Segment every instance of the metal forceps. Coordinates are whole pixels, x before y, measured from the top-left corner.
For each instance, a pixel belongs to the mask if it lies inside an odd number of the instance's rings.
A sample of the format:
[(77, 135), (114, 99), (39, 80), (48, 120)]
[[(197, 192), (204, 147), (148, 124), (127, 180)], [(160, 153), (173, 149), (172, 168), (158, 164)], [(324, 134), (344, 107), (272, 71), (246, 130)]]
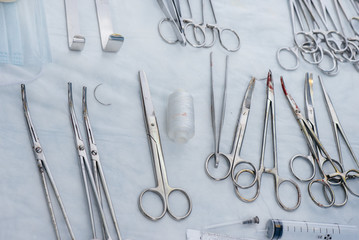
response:
[[(277, 149), (276, 134), (275, 106), (274, 90), (274, 86), (272, 78), (272, 74), (270, 70), (267, 77), (267, 96), (265, 114), (263, 133), (261, 153), (260, 162), (259, 168), (254, 170), (250, 169), (244, 169), (238, 172), (235, 177), (236, 182), (238, 183), (238, 179), (241, 174), (246, 173), (252, 174), (254, 178), (253, 182), (247, 186), (240, 186), (240, 188), (247, 189), (257, 184), (256, 187), (256, 193), (254, 197), (250, 199), (244, 197), (240, 195), (238, 187), (237, 186), (235, 190), (238, 197), (242, 200), (246, 202), (253, 202), (259, 196), (262, 176), (263, 173), (268, 173), (274, 175), (275, 185), (275, 189), (276, 199), (281, 208), (287, 211), (292, 211), (298, 208), (301, 202), (301, 193), (299, 187), (293, 180), (289, 179), (284, 179), (279, 176), (278, 171)], [(279, 193), (279, 189), (282, 183), (288, 183), (292, 184), (295, 188), (297, 193), (297, 201), (294, 207), (290, 207), (286, 206), (281, 200)], [(273, 150), (273, 154), (274, 164), (273, 168), (268, 168), (264, 166), (264, 162), (266, 143), (269, 116), (271, 113), (272, 132)]]
[(216, 169), (219, 165), (219, 151), (221, 135), (225, 117), (226, 102), (227, 96), (227, 82), (228, 76), (227, 78), (228, 66), (228, 55), (226, 56), (225, 69), (225, 76), (224, 87), (222, 97), (222, 106), (219, 130), (218, 131), (218, 136), (217, 133), (216, 122), (214, 89), (213, 68), (213, 52), (211, 52), (210, 55), (210, 66), (211, 72), (210, 70), (211, 82), (211, 116), (213, 135), (215, 141), (214, 148), (214, 153), (210, 155), (205, 163), (205, 167), (207, 171), (206, 171), (210, 177), (216, 180), (220, 180), (224, 179), (229, 175), (227, 175), (223, 178), (219, 178), (212, 176), (208, 170), (208, 165), (211, 158), (214, 157), (215, 163), (215, 165)]
[(341, 149), (339, 137), (340, 133), (343, 138), (345, 143), (354, 161), (359, 168), (359, 163), (357, 158), (351, 146), (342, 126), (336, 113), (332, 102), (324, 87), (324, 85), (321, 77), (319, 76), (318, 76), (325, 99), (326, 104), (328, 112), (330, 116), (331, 120), (337, 148), (339, 157), (339, 161), (342, 166), (344, 165), (343, 162), (342, 152)]
[[(312, 153), (310, 151), (308, 155), (298, 154), (292, 157), (290, 161), (290, 169), (292, 173), (298, 180), (303, 181), (309, 181), (313, 179), (315, 175), (316, 171), (316, 167), (314, 158)], [(314, 109), (313, 86), (313, 74), (311, 73), (306, 73), (305, 78), (305, 87), (304, 91), (305, 101), (305, 108), (307, 121), (313, 131), (318, 135), (317, 132), (317, 127)], [(294, 163), (294, 162), (300, 160), (298, 159), (304, 160), (308, 163), (312, 170), (312, 172), (308, 178), (301, 177), (298, 173), (297, 175), (295, 170)], [(313, 144), (310, 138), (309, 141)]]
[[(94, 170), (94, 174), (92, 173), (85, 149), (85, 145), (82, 139), (77, 119), (74, 108), (72, 92), (72, 83), (68, 82), (68, 101), (71, 120), (72, 125), (75, 136), (76, 149), (77, 149), (79, 157), (82, 175), (84, 183), (87, 199), (91, 223), (93, 238), (93, 240), (97, 240), (95, 222), (92, 204), (91, 189), (95, 200), (97, 209), (98, 209), (102, 224), (104, 234), (104, 238), (108, 240), (112, 239), (110, 233), (104, 212), (100, 195), (100, 183), (101, 181), (110, 210), (113, 222), (115, 226), (118, 239), (121, 240), (120, 234), (111, 201), (102, 169), (98, 156), (97, 148), (93, 139), (93, 135), (88, 116), (86, 96), (86, 89), (83, 90), (83, 111), (87, 134), (90, 134), (89, 139), (91, 158), (94, 164), (93, 168)], [(94, 176), (96, 173), (96, 179)]]
[[(308, 186), (308, 191), (310, 196), (314, 203), (321, 207), (326, 208), (333, 206), (337, 206), (337, 207), (345, 205), (348, 199), (348, 191), (354, 195), (359, 196), (352, 190), (348, 184), (347, 180), (355, 179), (358, 178), (359, 171), (355, 169), (351, 169), (345, 172), (344, 173), (341, 164), (332, 159), (329, 154), (325, 149), (318, 137), (311, 127), (309, 123), (303, 117), (299, 108), (291, 96), (287, 91), (284, 84), (283, 78), (281, 78), (282, 88), (285, 95), (292, 109), (294, 115), (299, 125), (304, 136), (308, 146), (312, 154), (318, 165), (319, 172), (321, 173), (322, 179), (312, 179)], [(322, 203), (314, 196), (312, 187), (315, 183), (323, 185), (323, 192), (326, 202), (327, 203)], [(335, 197), (332, 185), (336, 186), (340, 186), (343, 190), (345, 195), (344, 201), (339, 204), (335, 202)], [(335, 173), (326, 174), (324, 170), (323, 166), (325, 162), (329, 162), (333, 169)]]
[[(182, 16), (180, 8), (180, 4), (178, 0), (157, 0), (158, 3), (166, 18), (164, 18), (159, 22), (158, 26), (158, 30), (161, 37), (164, 41), (170, 44), (173, 44), (178, 42), (185, 47), (187, 40), (184, 32), (184, 28), (182, 20)], [(161, 30), (162, 29), (161, 27), (164, 22), (170, 22), (172, 26), (174, 32), (177, 38), (176, 40), (171, 41), (164, 37), (164, 36)], [(191, 16), (192, 18), (192, 14), (191, 9), (189, 4), (189, 0), (187, 0), (187, 3), (189, 7)]]
[[(181, 220), (189, 216), (192, 210), (192, 203), (190, 198), (188, 194), (183, 189), (177, 188), (173, 188), (169, 186), (167, 176), (161, 143), (158, 125), (154, 109), (151, 98), (149, 87), (146, 76), (144, 71), (140, 71), (139, 74), (141, 89), (141, 93), (143, 106), (143, 110), (145, 121), (146, 130), (151, 151), (154, 168), (156, 184), (156, 187), (146, 189), (140, 194), (139, 199), (139, 209), (145, 216), (151, 220), (155, 221), (160, 219), (168, 212), (170, 216), (177, 220)], [(161, 214), (158, 216), (151, 216), (145, 209), (143, 205), (143, 197), (147, 192), (151, 192), (158, 195), (160, 197), (163, 207)], [(169, 197), (173, 192), (177, 192), (182, 194), (187, 200), (188, 204), (188, 208), (186, 213), (182, 216), (177, 216), (171, 211), (169, 203)]]
[[(210, 24), (208, 23), (206, 24), (207, 28), (218, 31), (217, 32), (219, 41), (222, 47), (226, 50), (230, 52), (235, 52), (239, 50), (240, 48), (240, 38), (238, 34), (234, 29), (228, 28), (224, 28), (218, 25), (216, 16), (213, 5), (212, 0), (208, 0), (211, 10), (214, 21), (215, 22)], [(236, 44), (234, 48), (228, 47), (223, 40), (222, 35), (225, 32), (229, 32), (233, 34), (235, 38)], [(202, 13), (204, 16), (204, 5), (202, 1)], [(213, 39), (213, 43), (210, 44), (209, 47), (213, 46), (213, 45), (215, 41), (215, 36)], [(204, 17), (202, 17), (203, 19), (204, 22)], [(204, 32), (205, 34), (205, 29)]]
[(40, 172), (43, 185), (45, 192), (47, 202), (51, 217), (52, 222), (56, 235), (56, 239), (60, 240), (61, 238), (57, 224), (54, 210), (49, 191), (47, 179), (49, 180), (52, 188), (57, 200), (63, 216), (70, 236), (72, 240), (76, 239), (75, 238), (74, 234), (71, 227), (65, 208), (61, 199), (60, 194), (55, 183), (55, 181), (51, 173), (50, 169), (48, 165), (41, 145), (39, 139), (37, 135), (31, 119), (27, 101), (25, 85), (23, 83), (21, 86), (21, 92), (24, 112), (27, 125), (29, 131), (29, 135), (31, 139), (33, 152)]
[[(235, 171), (236, 167), (240, 164), (246, 164), (250, 165), (254, 169), (255, 169), (254, 165), (250, 162), (244, 160), (239, 156), (241, 149), (245, 133), (247, 122), (249, 115), (251, 103), (251, 99), (255, 84), (255, 78), (253, 77), (250, 81), (247, 88), (243, 101), (241, 111), (238, 118), (236, 130), (234, 137), (231, 153), (227, 154), (219, 152), (215, 152), (209, 155), (205, 163), (205, 168), (207, 173), (212, 179), (217, 180), (222, 180), (226, 178), (230, 175), (234, 184), (238, 186), (235, 179)], [(228, 170), (224, 176), (219, 178), (212, 174), (208, 167), (210, 159), (214, 157), (216, 161), (221, 155), (227, 161), (229, 166)], [(214, 150), (218, 151), (218, 147)]]

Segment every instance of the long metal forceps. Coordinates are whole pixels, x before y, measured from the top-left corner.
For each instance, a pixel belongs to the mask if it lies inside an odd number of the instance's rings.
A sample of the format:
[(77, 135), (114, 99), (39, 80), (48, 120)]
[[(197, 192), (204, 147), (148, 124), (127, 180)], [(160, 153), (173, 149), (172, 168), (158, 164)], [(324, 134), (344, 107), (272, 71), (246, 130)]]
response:
[(110, 195), (108, 188), (103, 170), (98, 151), (94, 138), (89, 118), (87, 103), (87, 89), (84, 85), (83, 90), (82, 102), (83, 106), (83, 114), (89, 146), (90, 155), (93, 165), (93, 173), (95, 182), (97, 189), (97, 194), (102, 202), (101, 191), (103, 191), (105, 196), (106, 200), (116, 232), (118, 239), (121, 240), (121, 235), (116, 216)]
[(343, 138), (345, 143), (354, 161), (359, 168), (359, 163), (357, 158), (351, 146), (342, 126), (336, 113), (332, 102), (329, 96), (324, 87), (324, 85), (321, 77), (319, 76), (318, 76), (325, 99), (325, 101), (329, 115), (331, 120), (337, 148), (338, 152), (339, 158), (340, 163), (343, 165), (343, 160), (339, 136), (340, 133)]
[(51, 173), (50, 169), (48, 165), (41, 145), (39, 139), (37, 135), (31, 119), (27, 101), (25, 85), (23, 83), (21, 86), (21, 91), (24, 113), (27, 125), (29, 131), (29, 135), (32, 143), (32, 147), (34, 154), (36, 162), (40, 172), (43, 185), (45, 192), (47, 202), (50, 213), (53, 226), (56, 234), (56, 239), (60, 240), (61, 238), (58, 227), (48, 186), (47, 179), (50, 181), (50, 185), (52, 188), (57, 200), (63, 216), (70, 236), (72, 240), (76, 239), (75, 237), (70, 224), (69, 219), (62, 201), (54, 179)]
[[(255, 83), (255, 78), (253, 77), (250, 81), (246, 90), (242, 105), (241, 110), (238, 116), (237, 125), (233, 141), (231, 153), (227, 154), (219, 152), (217, 153), (215, 152), (209, 155), (206, 161), (205, 168), (208, 175), (213, 179), (218, 180), (222, 180), (226, 178), (230, 175), (235, 186), (240, 187), (237, 183), (235, 179), (235, 170), (237, 166), (241, 164), (245, 164), (250, 165), (254, 172), (255, 168), (251, 162), (245, 160), (240, 157), (240, 153), (244, 137), (249, 115), (251, 103), (252, 94), (254, 89)], [(228, 170), (224, 176), (224, 177), (219, 178), (213, 175), (208, 166), (209, 162), (212, 157), (216, 157), (217, 161), (220, 156), (221, 156), (227, 161), (228, 165)]]
[(210, 55), (210, 64), (211, 94), (211, 118), (212, 126), (214, 141), (215, 141), (213, 154), (210, 154), (205, 163), (205, 167), (207, 171), (206, 171), (209, 176), (215, 180), (221, 180), (225, 179), (228, 175), (226, 175), (222, 178), (218, 178), (212, 175), (208, 170), (208, 165), (211, 158), (214, 157), (215, 163), (215, 168), (218, 168), (219, 164), (219, 150), (222, 130), (224, 122), (226, 109), (227, 90), (228, 70), (228, 55), (226, 56), (225, 67), (225, 75), (224, 86), (222, 95), (222, 99), (221, 114), (219, 127), (218, 134), (217, 133), (216, 115), (215, 104), (214, 89), (213, 56), (213, 52), (211, 52)]
[(99, 195), (97, 193), (97, 188), (87, 156), (85, 149), (85, 145), (82, 139), (80, 131), (79, 126), (75, 112), (73, 103), (72, 88), (72, 84), (70, 81), (68, 84), (68, 101), (71, 120), (72, 125), (75, 136), (75, 142), (79, 157), (81, 170), (85, 188), (86, 193), (91, 224), (92, 229), (93, 239), (91, 240), (97, 240), (95, 222), (92, 204), (91, 194), (91, 189), (93, 194), (92, 194), (95, 198), (96, 205), (103, 225), (105, 235), (104, 238), (108, 240), (111, 240), (108, 227), (104, 213)]
[(66, 21), (67, 25), (68, 45), (70, 50), (78, 51), (82, 51), (84, 47), (85, 43), (85, 37), (80, 34), (80, 26), (79, 22), (78, 11), (77, 0), (65, 0)]
[[(310, 150), (308, 155), (298, 154), (293, 156), (290, 161), (289, 165), (292, 173), (298, 180), (303, 181), (309, 181), (313, 179), (315, 175), (316, 171), (316, 167), (314, 157)], [(317, 127), (314, 108), (313, 84), (313, 74), (311, 73), (306, 73), (305, 78), (305, 86), (304, 90), (305, 102), (305, 108), (307, 121), (311, 128), (317, 136), (318, 134)], [(294, 165), (294, 162), (300, 160), (300, 159), (306, 161), (310, 167), (312, 171), (309, 177), (303, 177), (296, 173)], [(312, 143), (310, 144), (314, 146), (314, 145), (311, 139), (307, 139)]]
[[(246, 202), (251, 202), (257, 199), (258, 195), (259, 197), (261, 182), (262, 174), (265, 173), (272, 174), (274, 178), (275, 182), (275, 189), (276, 199), (281, 208), (287, 211), (291, 211), (296, 210), (299, 206), (301, 202), (301, 193), (298, 185), (291, 179), (284, 179), (279, 176), (278, 171), (277, 149), (276, 132), (275, 108), (274, 87), (271, 71), (269, 71), (267, 79), (267, 95), (264, 124), (263, 131), (261, 154), (259, 168), (254, 170), (250, 169), (244, 169), (238, 172), (235, 177), (236, 182), (238, 182), (239, 175), (243, 173), (247, 173), (252, 174), (254, 178), (253, 182), (249, 185), (241, 188), (249, 188), (256, 184), (256, 193), (254, 197), (250, 199), (245, 198), (239, 194), (239, 188), (235, 188), (235, 192), (240, 199)], [(295, 205), (289, 207), (284, 204), (281, 200), (279, 192), (279, 189), (282, 183), (288, 183), (292, 184), (295, 188), (297, 193), (297, 201)], [(272, 134), (273, 148), (273, 157), (274, 163), (272, 168), (268, 168), (264, 166), (264, 161), (267, 135), (269, 115), (271, 115)]]
[(95, 0), (96, 4), (96, 8), (99, 28), (100, 31), (101, 41), (103, 51), (108, 52), (115, 52), (119, 51), (122, 46), (124, 41), (124, 37), (120, 34), (114, 33), (111, 18), (111, 10), (109, 2), (109, 0)]
[[(188, 194), (183, 189), (177, 188), (173, 188), (169, 186), (165, 166), (160, 137), (159, 130), (155, 113), (151, 98), (149, 87), (146, 76), (144, 71), (140, 71), (139, 74), (143, 107), (144, 119), (150, 147), (151, 150), (156, 182), (156, 187), (146, 189), (140, 194), (139, 199), (139, 208), (143, 215), (151, 220), (155, 221), (161, 219), (167, 212), (176, 220), (181, 220), (189, 216), (192, 210), (192, 203), (190, 198)], [(143, 205), (143, 197), (147, 192), (151, 192), (158, 195), (161, 200), (163, 208), (161, 214), (158, 216), (151, 216), (145, 209)], [(169, 203), (169, 197), (173, 192), (177, 192), (182, 194), (187, 200), (188, 204), (188, 208), (186, 213), (182, 216), (177, 216), (171, 211)]]

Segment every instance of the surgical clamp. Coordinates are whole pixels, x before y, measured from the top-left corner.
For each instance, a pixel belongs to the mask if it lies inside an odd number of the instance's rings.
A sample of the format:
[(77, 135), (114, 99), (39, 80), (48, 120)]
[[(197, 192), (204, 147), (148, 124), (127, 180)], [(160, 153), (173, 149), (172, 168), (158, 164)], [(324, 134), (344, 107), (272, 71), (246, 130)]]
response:
[[(70, 224), (65, 208), (61, 199), (60, 194), (55, 183), (55, 181), (52, 175), (44, 154), (43, 149), (40, 143), (39, 139), (37, 135), (31, 119), (27, 101), (25, 85), (23, 83), (21, 86), (21, 92), (24, 112), (27, 125), (29, 131), (29, 135), (31, 140), (33, 152), (40, 172), (43, 185), (45, 192), (47, 202), (50, 213), (53, 226), (56, 234), (56, 238), (59, 240), (61, 239), (52, 203), (48, 186), (51, 186), (58, 202), (60, 208), (66, 224), (69, 234), (72, 240), (76, 239), (75, 237)], [(50, 185), (46, 182), (48, 178)]]
[[(87, 199), (93, 235), (93, 239), (98, 239), (96, 235), (96, 230), (90, 190), (92, 190), (102, 223), (105, 239), (110, 240), (111, 238), (109, 230), (103, 208), (100, 192), (100, 183), (101, 183), (110, 210), (113, 223), (115, 227), (118, 239), (121, 240), (119, 229), (109, 193), (99, 158), (97, 148), (93, 136), (93, 132), (90, 125), (87, 106), (86, 95), (86, 88), (83, 89), (83, 111), (84, 119), (89, 140), (91, 157), (93, 164), (93, 169), (94, 173), (92, 173), (85, 149), (85, 145), (82, 139), (77, 119), (74, 108), (72, 92), (72, 83), (68, 82), (68, 99), (71, 121), (75, 137), (76, 148), (78, 153)], [(90, 188), (88, 182), (90, 182)]]

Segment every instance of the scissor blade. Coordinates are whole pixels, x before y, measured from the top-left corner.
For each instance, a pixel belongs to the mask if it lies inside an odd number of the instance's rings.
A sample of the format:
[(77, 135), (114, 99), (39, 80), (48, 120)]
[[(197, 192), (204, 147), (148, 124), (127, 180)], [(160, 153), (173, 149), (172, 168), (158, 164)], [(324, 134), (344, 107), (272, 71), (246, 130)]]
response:
[(145, 72), (141, 70), (139, 73), (141, 89), (142, 98), (143, 102), (143, 106), (146, 117), (146, 120), (151, 116), (155, 117), (155, 113), (152, 101), (148, 83), (147, 78)]
[(273, 101), (274, 101), (274, 85), (272, 77), (272, 73), (270, 69), (267, 76), (267, 99)]
[(243, 110), (245, 108), (250, 109), (251, 104), (251, 100), (255, 84), (255, 79), (253, 76), (249, 83), (246, 91), (242, 107)]

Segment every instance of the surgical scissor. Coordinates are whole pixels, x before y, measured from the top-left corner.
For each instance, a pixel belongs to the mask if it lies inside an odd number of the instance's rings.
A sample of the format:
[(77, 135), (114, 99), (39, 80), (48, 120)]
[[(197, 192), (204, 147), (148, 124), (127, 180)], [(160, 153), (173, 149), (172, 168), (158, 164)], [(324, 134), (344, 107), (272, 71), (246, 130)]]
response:
[[(252, 77), (248, 85), (243, 101), (241, 110), (238, 118), (236, 130), (234, 137), (231, 153), (227, 154), (219, 152), (215, 152), (210, 154), (207, 158), (205, 164), (205, 168), (207, 173), (212, 179), (217, 180), (222, 180), (226, 178), (230, 175), (234, 184), (238, 186), (235, 179), (235, 171), (236, 167), (240, 164), (247, 164), (251, 166), (251, 168), (255, 169), (254, 165), (250, 162), (243, 159), (239, 156), (241, 149), (245, 133), (247, 122), (249, 115), (251, 103), (251, 99), (255, 84), (255, 79), (256, 78)], [(221, 155), (228, 163), (228, 170), (223, 177), (217, 177), (210, 171), (208, 166), (210, 161), (214, 156), (217, 161)]]
[[(359, 177), (359, 171), (355, 169), (351, 169), (345, 172), (341, 164), (333, 160), (320, 141), (317, 135), (313, 130), (312, 127), (304, 117), (303, 117), (299, 108), (292, 97), (287, 91), (285, 87), (283, 78), (281, 77), (282, 88), (285, 95), (290, 105), (294, 115), (299, 125), (307, 143), (312, 155), (316, 161), (318, 165), (319, 172), (321, 173), (322, 179), (315, 179), (311, 180), (308, 186), (308, 191), (311, 198), (318, 206), (326, 208), (333, 206), (341, 206), (345, 205), (348, 199), (348, 191), (354, 195), (359, 197), (350, 187), (347, 182), (347, 180), (355, 179)], [(323, 193), (327, 204), (319, 202), (314, 196), (312, 186), (315, 184), (319, 184), (323, 185)], [(339, 204), (335, 203), (335, 196), (331, 185), (337, 186), (341, 186), (344, 192), (345, 196), (343, 202)], [(323, 166), (325, 162), (329, 162), (334, 171), (334, 173), (327, 174), (324, 170)]]
[[(49, 167), (46, 160), (43, 150), (31, 119), (27, 101), (25, 85), (23, 83), (21, 86), (21, 91), (24, 113), (27, 125), (29, 132), (30, 140), (31, 138), (33, 152), (41, 175), (41, 178), (45, 192), (47, 202), (56, 236), (56, 239), (60, 240), (61, 238), (55, 215), (55, 213), (50, 195), (49, 186), (51, 186), (54, 193), (58, 202), (60, 208), (68, 230), (68, 232), (72, 240), (76, 239), (75, 238), (69, 219), (62, 201), (54, 179), (52, 175)], [(50, 184), (48, 184), (47, 179), (49, 180)]]
[[(248, 198), (244, 197), (240, 194), (238, 186), (234, 189), (238, 197), (243, 201), (248, 202), (252, 202), (257, 199), (259, 195), (262, 178), (263, 173), (268, 173), (273, 175), (275, 182), (275, 189), (276, 199), (281, 208), (287, 211), (292, 211), (298, 208), (301, 202), (301, 193), (299, 187), (293, 180), (289, 179), (285, 179), (279, 176), (278, 171), (277, 149), (276, 134), (275, 106), (274, 90), (274, 86), (272, 78), (272, 74), (270, 70), (267, 77), (267, 95), (265, 113), (262, 142), (261, 153), (259, 168), (249, 169), (243, 169), (236, 173), (235, 179), (238, 184), (239, 176), (244, 173), (248, 173), (253, 175), (253, 181), (250, 185), (244, 186), (240, 184), (240, 188), (247, 189), (255, 185), (256, 183), (256, 192), (253, 198)], [(279, 188), (283, 183), (287, 183), (291, 184), (295, 187), (297, 194), (297, 201), (295, 205), (291, 207), (286, 206), (281, 200), (279, 193)], [(273, 154), (274, 164), (273, 168), (268, 168), (264, 166), (264, 162), (266, 143), (269, 115), (271, 115), (271, 126), (272, 132), (273, 150)]]
[(97, 148), (93, 138), (93, 132), (91, 128), (88, 116), (86, 96), (86, 87), (83, 91), (83, 111), (86, 129), (89, 139), (91, 158), (94, 164), (93, 167), (94, 173), (92, 173), (90, 164), (87, 155), (84, 142), (82, 139), (77, 119), (74, 108), (72, 90), (72, 83), (68, 82), (68, 102), (71, 121), (75, 138), (75, 142), (80, 162), (81, 171), (85, 188), (92, 230), (92, 239), (96, 240), (97, 239), (94, 215), (91, 196), (94, 196), (97, 209), (102, 223), (104, 238), (108, 240), (112, 239), (110, 233), (103, 208), (100, 192), (100, 182), (102, 185), (111, 214), (113, 223), (114, 223), (118, 239), (121, 240), (119, 229), (107, 187), (102, 168), (98, 156)]
[[(156, 187), (146, 189), (142, 191), (139, 197), (139, 209), (145, 216), (151, 220), (155, 221), (161, 219), (167, 212), (176, 220), (181, 220), (189, 216), (192, 210), (192, 203), (190, 198), (188, 194), (183, 189), (177, 188), (173, 188), (169, 186), (167, 176), (162, 148), (161, 143), (158, 125), (154, 109), (151, 98), (150, 91), (146, 76), (144, 71), (140, 71), (139, 74), (140, 83), (143, 109), (146, 131), (152, 155), (152, 158), (154, 166), (155, 177), (156, 183)], [(149, 214), (146, 210), (143, 205), (143, 198), (145, 194), (150, 192), (156, 194), (160, 197), (162, 204), (163, 208), (161, 214), (158, 216), (153, 216)], [(170, 195), (175, 192), (180, 193), (186, 198), (188, 203), (188, 207), (186, 213), (182, 216), (177, 216), (172, 212), (170, 207), (169, 200)]]

